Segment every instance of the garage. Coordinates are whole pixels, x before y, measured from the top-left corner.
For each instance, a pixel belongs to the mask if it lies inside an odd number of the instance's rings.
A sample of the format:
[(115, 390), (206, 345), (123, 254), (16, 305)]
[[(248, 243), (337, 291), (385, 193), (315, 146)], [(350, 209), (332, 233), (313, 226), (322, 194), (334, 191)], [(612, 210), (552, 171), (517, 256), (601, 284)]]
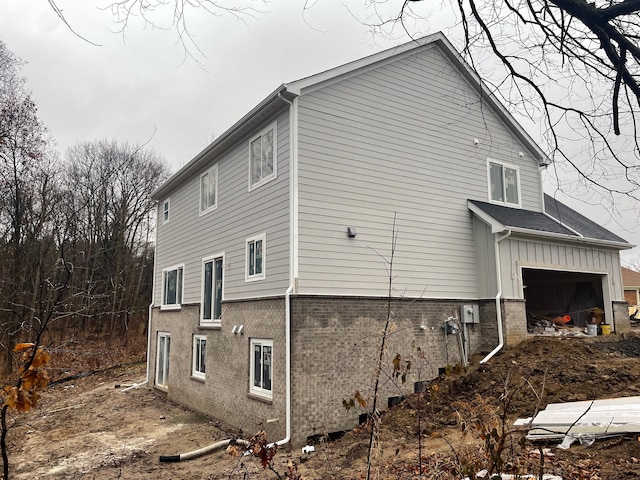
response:
[(604, 289), (608, 283), (606, 275), (535, 268), (522, 268), (523, 289), (528, 321), (528, 333), (536, 333), (539, 328), (544, 326), (545, 320), (561, 316), (569, 316), (571, 320), (565, 325), (585, 328), (587, 324), (592, 322), (594, 316), (600, 321), (606, 321), (604, 312), (606, 303)]

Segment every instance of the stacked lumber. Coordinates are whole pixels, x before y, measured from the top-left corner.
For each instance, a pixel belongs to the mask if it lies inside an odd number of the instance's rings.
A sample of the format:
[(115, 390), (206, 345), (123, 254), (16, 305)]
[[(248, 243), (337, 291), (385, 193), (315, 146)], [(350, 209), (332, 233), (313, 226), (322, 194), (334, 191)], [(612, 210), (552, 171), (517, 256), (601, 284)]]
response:
[(563, 440), (564, 449), (576, 440), (592, 443), (595, 439), (632, 433), (640, 433), (640, 396), (600, 400), (571, 402), (550, 404), (533, 418), (518, 419), (513, 425), (530, 428), (526, 438), (533, 441), (540, 441)]

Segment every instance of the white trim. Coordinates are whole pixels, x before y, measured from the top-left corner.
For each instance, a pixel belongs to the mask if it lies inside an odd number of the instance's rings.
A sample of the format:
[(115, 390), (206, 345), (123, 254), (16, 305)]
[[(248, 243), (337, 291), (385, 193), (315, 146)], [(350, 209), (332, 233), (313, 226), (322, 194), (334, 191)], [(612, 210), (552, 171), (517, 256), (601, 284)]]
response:
[[(199, 191), (199, 215), (202, 216), (212, 211), (217, 209), (218, 205), (219, 196), (218, 185), (218, 164), (216, 163), (215, 165), (200, 174), (199, 177), (198, 189)], [(208, 174), (214, 176), (214, 197), (215, 195), (214, 203), (203, 210), (202, 185), (202, 178)]]
[[(268, 399), (273, 399), (274, 379), (274, 356), (273, 339), (256, 338), (251, 338), (249, 344), (249, 393), (255, 395)], [(262, 348), (266, 346), (271, 348), (271, 362), (270, 367), (271, 375), (271, 388), (270, 390), (254, 386), (254, 347), (256, 344), (261, 345)]]
[(576, 236), (581, 237), (585, 237), (581, 233), (563, 222), (554, 217), (545, 211), (541, 212), (547, 217), (551, 219), (555, 222), (562, 226), (564, 228), (573, 232)]
[[(192, 344), (192, 364), (191, 375), (196, 378), (205, 379), (206, 375), (206, 369), (207, 347), (207, 336), (203, 334), (194, 334)], [(196, 370), (196, 365), (198, 358), (198, 350), (197, 345), (198, 341), (203, 341), (204, 339), (205, 353), (204, 365), (200, 365), (204, 371)]]
[[(266, 277), (266, 260), (267, 256), (266, 239), (266, 232), (261, 234), (245, 239), (245, 282), (248, 282), (264, 280)], [(249, 275), (249, 243), (257, 241), (262, 241), (262, 270), (260, 274)]]
[[(224, 251), (220, 253), (208, 256), (203, 258), (201, 264), (201, 296), (200, 319), (199, 317), (200, 326), (221, 326), (221, 318), (203, 319), (204, 309), (204, 287), (205, 283), (204, 278), (205, 271), (204, 267), (205, 263), (214, 262), (214, 268), (215, 266), (215, 260), (221, 258), (222, 260), (222, 284), (221, 301), (224, 301), (225, 277), (225, 253)], [(213, 318), (214, 298), (215, 284), (212, 284), (212, 316)], [(215, 270), (211, 272), (213, 273), (212, 281), (215, 282)]]
[[(506, 162), (487, 157), (486, 161), (487, 167), (487, 177), (488, 199), (490, 203), (516, 208), (521, 208), (522, 203), (521, 198), (521, 185), (519, 168), (517, 165), (506, 163)], [(503, 201), (496, 200), (492, 198), (491, 185), (492, 182), (490, 169), (492, 164), (498, 165), (502, 167), (503, 193)], [(506, 193), (505, 168), (508, 168), (516, 172), (517, 200), (517, 204), (506, 201)]]
[(298, 145), (298, 117), (299, 99), (294, 97), (292, 107), (293, 125), (290, 130), (290, 141), (293, 145), (292, 157), (290, 159), (292, 166), (292, 189), (291, 193), (292, 203), (292, 209), (291, 213), (292, 219), (292, 253), (293, 259), (292, 264), (293, 276), (291, 284), (294, 285), (294, 290), (296, 293), (298, 287), (297, 283), (299, 275), (299, 180), (298, 176), (299, 168)]
[[(167, 224), (170, 220), (170, 197), (167, 197), (166, 199), (162, 201), (162, 213), (161, 211), (162, 224)], [(166, 220), (165, 217), (165, 212), (166, 214)]]
[[(154, 382), (157, 387), (164, 389), (168, 389), (168, 375), (167, 371), (170, 363), (170, 342), (171, 336), (169, 332), (157, 331), (156, 334), (156, 347), (155, 370), (155, 377)], [(165, 339), (165, 359), (163, 369), (165, 379), (165, 383), (160, 384), (158, 380), (158, 373), (160, 345), (160, 337), (164, 337), (164, 338), (169, 340), (169, 348), (166, 348), (167, 343)], [(167, 350), (169, 351), (169, 355), (166, 355)]]
[[(183, 302), (184, 289), (185, 267), (184, 263), (180, 264), (167, 267), (162, 270), (162, 280), (161, 297), (161, 301), (160, 310), (176, 310), (181, 308), (182, 300)], [(180, 279), (179, 299), (178, 296), (178, 292), (176, 292), (176, 304), (166, 304), (165, 301), (166, 296), (165, 285), (165, 275), (167, 272), (182, 269), (182, 275)], [(176, 289), (179, 287), (176, 285)]]
[[(248, 191), (250, 192), (277, 178), (277, 152), (278, 148), (277, 127), (277, 120), (275, 120), (256, 134), (251, 136), (248, 142)], [(259, 181), (252, 185), (252, 150), (251, 146), (253, 142), (267, 133), (272, 130), (273, 132), (273, 173), (265, 177), (262, 177)]]

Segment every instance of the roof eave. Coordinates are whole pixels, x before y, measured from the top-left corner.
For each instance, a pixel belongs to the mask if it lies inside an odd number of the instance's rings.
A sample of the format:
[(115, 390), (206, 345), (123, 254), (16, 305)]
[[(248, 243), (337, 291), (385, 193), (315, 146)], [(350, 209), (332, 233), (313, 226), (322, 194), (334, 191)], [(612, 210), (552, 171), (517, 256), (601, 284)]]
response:
[(289, 100), (297, 95), (287, 91), (287, 86), (282, 84), (251, 110), (238, 121), (212, 142), (150, 195), (153, 201), (160, 201), (166, 197), (168, 193), (185, 180), (191, 177), (194, 171), (200, 169), (206, 158), (218, 151), (224, 151), (227, 147), (226, 142), (247, 127), (258, 115), (276, 102), (283, 101), (282, 98)]
[(540, 167), (547, 166), (553, 163), (552, 159), (547, 155), (519, 123), (481, 79), (477, 73), (465, 60), (445, 36), (441, 35), (437, 40), (446, 48), (442, 49), (454, 60), (453, 64), (458, 65), (467, 75), (472, 80), (471, 84), (481, 93), (481, 97), (487, 99), (491, 104), (498, 115), (505, 124), (510, 127), (519, 139), (533, 152), (538, 156), (534, 159)]
[(509, 229), (509, 228), (484, 211), (469, 200), (467, 202), (468, 209), (484, 222), (491, 227), (492, 234), (502, 232)]
[(574, 243), (579, 243), (589, 245), (608, 247), (620, 250), (625, 250), (633, 248), (637, 245), (629, 244), (630, 243), (601, 239), (597, 239), (581, 236), (577, 236), (552, 232), (548, 232), (518, 227), (505, 226), (505, 230), (508, 230), (514, 233), (531, 236), (539, 236)]

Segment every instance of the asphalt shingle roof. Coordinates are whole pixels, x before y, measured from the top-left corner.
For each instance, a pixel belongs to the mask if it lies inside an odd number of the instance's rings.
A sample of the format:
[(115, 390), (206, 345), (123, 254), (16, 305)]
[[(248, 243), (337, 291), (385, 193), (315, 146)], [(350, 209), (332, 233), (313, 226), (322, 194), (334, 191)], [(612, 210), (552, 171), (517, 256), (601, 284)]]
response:
[(474, 200), (469, 201), (501, 224), (507, 227), (514, 227), (546, 232), (577, 236), (572, 230), (564, 227), (556, 221), (543, 213), (527, 210), (488, 203)]
[(595, 222), (587, 218), (560, 202), (545, 194), (545, 209), (546, 213), (510, 207), (474, 200), (468, 200), (474, 205), (501, 224), (507, 227), (523, 228), (536, 231), (568, 235), (578, 237), (577, 232), (584, 237), (594, 239), (626, 243), (626, 241)]
[(624, 239), (611, 232), (597, 223), (584, 216), (545, 193), (545, 211), (552, 216), (571, 228), (581, 233), (584, 237), (626, 243)]

